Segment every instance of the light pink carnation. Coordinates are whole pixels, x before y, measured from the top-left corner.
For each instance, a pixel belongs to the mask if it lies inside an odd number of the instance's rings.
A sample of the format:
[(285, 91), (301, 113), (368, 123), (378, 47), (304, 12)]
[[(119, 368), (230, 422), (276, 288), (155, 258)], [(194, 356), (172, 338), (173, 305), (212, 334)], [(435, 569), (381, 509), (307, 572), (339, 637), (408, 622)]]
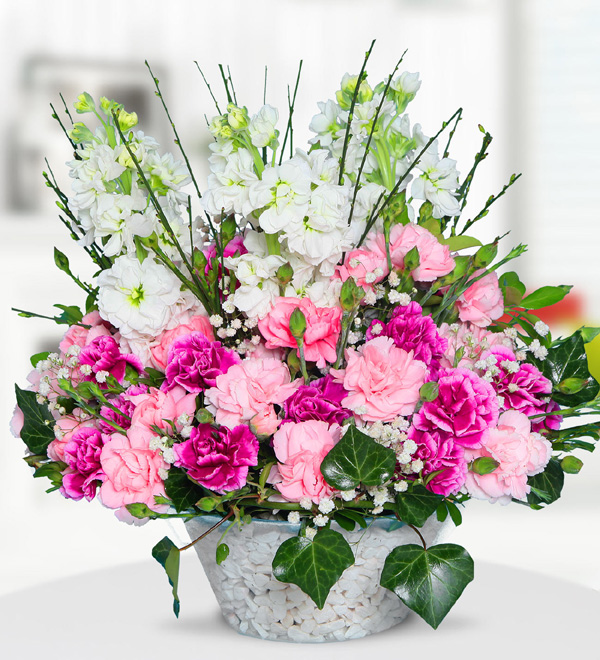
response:
[(57, 419), (55, 424), (58, 428), (60, 437), (52, 441), (48, 447), (47, 453), (51, 460), (65, 462), (64, 451), (74, 432), (83, 427), (97, 427), (94, 419), (90, 419), (84, 411), (79, 408), (75, 408), (71, 415), (66, 415)]
[(188, 393), (181, 387), (177, 386), (168, 392), (152, 388), (146, 393), (135, 395), (122, 394), (122, 398), (132, 401), (135, 406), (132, 416), (130, 428), (127, 435), (138, 445), (146, 443), (147, 432), (156, 433), (151, 429), (155, 425), (162, 429), (171, 429), (165, 420), (173, 420), (177, 428), (181, 430), (181, 426), (177, 421), (182, 414), (193, 416), (196, 410), (195, 393)]
[(239, 424), (247, 423), (259, 414), (269, 416), (274, 404), (282, 404), (297, 388), (301, 384), (300, 379), (292, 382), (287, 366), (277, 359), (250, 358), (230, 367), (228, 371), (216, 377), (216, 386), (205, 391), (205, 397), (209, 404), (208, 409), (215, 414), (217, 423), (232, 429)]
[(16, 438), (20, 438), (21, 432), (24, 425), (24, 416), (23, 412), (19, 406), (15, 405), (14, 411), (10, 423), (10, 430), (12, 435)]
[[(498, 277), (495, 272), (491, 272), (471, 285), (458, 299), (456, 303), (460, 320), (464, 322), (470, 322), (479, 327), (488, 327), (492, 321), (501, 317), (504, 312), (504, 299), (498, 284)], [(475, 277), (484, 271), (480, 270), (474, 273)]]
[[(383, 280), (389, 273), (386, 256), (379, 249), (375, 250), (370, 250), (366, 248), (359, 248), (347, 253), (343, 265), (336, 267), (336, 277), (338, 277), (344, 282), (350, 277), (354, 278), (357, 284), (367, 290), (373, 288), (373, 285)], [(374, 273), (377, 269), (381, 269), (381, 274), (368, 282), (366, 279), (367, 274)]]
[(93, 311), (82, 318), (81, 324), (91, 326), (90, 328), (86, 328), (81, 325), (73, 325), (68, 329), (59, 345), (60, 350), (65, 354), (73, 344), (82, 348), (98, 337), (103, 336), (112, 336), (110, 329), (110, 324), (102, 319), (97, 311)]
[(157, 511), (163, 511), (169, 508), (164, 505), (156, 505), (155, 496), (165, 496), (164, 484), (159, 471), (168, 469), (168, 465), (163, 459), (160, 451), (150, 449), (149, 443), (154, 434), (146, 429), (142, 433), (123, 435), (114, 433), (102, 448), (100, 459), (101, 467), (106, 477), (100, 489), (99, 496), (103, 504), (108, 508), (119, 509), (133, 503), (142, 503)]
[(298, 502), (304, 498), (311, 499), (316, 505), (324, 497), (330, 497), (334, 491), (325, 481), (320, 469), (321, 463), (327, 454), (340, 439), (340, 427), (336, 423), (330, 426), (325, 422), (312, 420), (298, 423), (286, 423), (273, 437), (273, 447), (279, 463), (278, 470), (271, 474), (275, 486), (286, 500)]
[(336, 359), (336, 345), (341, 329), (341, 322), (342, 310), (338, 307), (318, 307), (308, 298), (280, 297), (276, 302), (271, 311), (259, 322), (258, 327), (261, 333), (266, 340), (266, 347), (270, 349), (281, 347), (297, 348), (297, 344), (289, 329), (290, 316), (297, 307), (305, 314), (307, 326), (304, 338), (304, 354), (307, 361), (316, 362), (318, 368), (323, 368), (327, 362), (333, 363)]
[(500, 464), (491, 474), (479, 475), (471, 471), (467, 473), (466, 488), (471, 497), (509, 504), (512, 498), (524, 499), (530, 491), (530, 487), (527, 483), (527, 478), (543, 471), (550, 459), (552, 450), (550, 442), (538, 434), (531, 432), (531, 424), (527, 416), (519, 412), (512, 410), (502, 414), (499, 418), (497, 427), (489, 430), (483, 440), (482, 447), (475, 450), (468, 450), (464, 453), (468, 462), (482, 456), (491, 457)]
[[(450, 253), (448, 246), (442, 245), (431, 232), (420, 226), (412, 223), (404, 225), (396, 224), (390, 231), (390, 254), (393, 267), (403, 269), (405, 256), (414, 246), (418, 249), (420, 261), (419, 266), (411, 273), (414, 280), (421, 282), (431, 282), (451, 272), (456, 265)], [(383, 233), (378, 233), (369, 240), (368, 247), (372, 250), (377, 251), (386, 258), (385, 239)]]
[[(502, 332), (491, 332), (472, 324), (466, 323), (455, 324), (459, 327), (455, 331), (448, 323), (443, 323), (438, 330), (439, 335), (448, 341), (447, 347), (440, 359), (441, 366), (447, 368), (458, 367), (473, 368), (474, 363), (480, 359), (482, 352), (494, 346), (504, 346), (510, 349), (514, 349), (514, 342)], [(456, 353), (462, 348), (462, 356), (455, 366)]]
[(200, 315), (194, 316), (185, 323), (179, 325), (175, 328), (170, 330), (166, 330), (157, 337), (156, 344), (150, 347), (151, 359), (154, 367), (162, 371), (166, 369), (168, 354), (169, 350), (172, 345), (179, 337), (190, 334), (194, 332), (200, 332), (206, 336), (210, 341), (214, 340), (213, 329), (207, 316)]
[(349, 409), (366, 421), (390, 421), (400, 415), (408, 415), (412, 414), (419, 399), (419, 390), (424, 383), (428, 370), (424, 362), (414, 359), (414, 351), (408, 352), (395, 346), (393, 339), (388, 337), (378, 337), (367, 342), (357, 350), (350, 348), (346, 350), (347, 368), (334, 374), (342, 383), (348, 394), (342, 401), (342, 405)]

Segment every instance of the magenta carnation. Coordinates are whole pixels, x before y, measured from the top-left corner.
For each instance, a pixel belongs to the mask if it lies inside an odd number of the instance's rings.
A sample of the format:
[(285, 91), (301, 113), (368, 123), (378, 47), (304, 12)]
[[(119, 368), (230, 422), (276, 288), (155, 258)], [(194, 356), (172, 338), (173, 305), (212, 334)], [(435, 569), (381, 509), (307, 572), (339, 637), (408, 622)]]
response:
[(85, 497), (89, 502), (95, 497), (98, 481), (102, 481), (105, 476), (100, 463), (100, 454), (105, 442), (103, 435), (99, 429), (92, 427), (82, 427), (73, 433), (69, 441), (64, 448), (64, 459), (67, 464), (67, 468), (63, 473), (61, 492), (65, 497), (76, 500), (80, 500)]
[[(413, 301), (405, 306), (396, 306), (392, 312), (391, 318), (387, 324), (374, 320), (365, 334), (368, 341), (375, 336), (386, 336), (392, 338), (396, 346), (408, 352), (414, 350), (414, 359), (422, 361), (428, 366), (439, 367), (439, 362), (447, 348), (448, 341), (439, 335), (437, 327), (430, 315), (423, 316), (421, 306)], [(381, 326), (381, 330), (375, 333), (376, 326)]]
[[(247, 253), (248, 251), (245, 247), (243, 241), (243, 236), (238, 234), (226, 245), (223, 251), (223, 257), (226, 258), (236, 256), (240, 256)], [(216, 245), (212, 243), (205, 247), (202, 251), (207, 260), (207, 264), (205, 268), (205, 274), (208, 274), (211, 269), (212, 271), (212, 260), (217, 257)], [(221, 267), (219, 263), (219, 276), (221, 273)]]
[[(545, 412), (552, 412), (558, 410), (559, 406), (549, 398), (552, 391), (552, 382), (544, 376), (536, 366), (526, 362), (518, 363), (514, 354), (509, 348), (499, 346), (490, 348), (489, 353), (483, 353), (482, 358), (494, 354), (499, 373), (494, 379), (493, 385), (496, 389), (498, 395), (504, 399), (503, 409), (519, 411), (528, 417)], [(551, 415), (547, 417), (532, 420), (532, 432), (539, 432), (544, 429), (557, 430), (560, 426), (563, 417), (556, 415)], [(508, 367), (518, 364), (518, 370), (514, 371)]]
[[(119, 382), (123, 382), (128, 364), (135, 368), (140, 374), (144, 371), (142, 362), (135, 356), (131, 354), (122, 354), (117, 343), (113, 337), (106, 335), (102, 335), (94, 339), (86, 346), (81, 351), (78, 358), (80, 366), (87, 365), (91, 366), (91, 373), (83, 376), (83, 380), (96, 381), (96, 375), (100, 372), (107, 372)], [(101, 384), (100, 387), (107, 387), (107, 384)]]
[(105, 406), (101, 406), (100, 413), (101, 417), (99, 421), (100, 428), (104, 433), (111, 434), (117, 430), (105, 420), (108, 420), (119, 426), (124, 430), (130, 429), (131, 423), (131, 417), (135, 408), (135, 404), (130, 399), (124, 399), (120, 396), (108, 399), (112, 407)]
[(418, 430), (413, 427), (409, 432), (409, 438), (417, 444), (418, 448), (413, 457), (423, 461), (423, 476), (438, 472), (426, 485), (429, 490), (437, 494), (445, 496), (457, 493), (465, 483), (468, 469), (464, 448), (455, 442), (453, 437), (437, 429), (426, 431)]
[(189, 439), (173, 447), (176, 457), (175, 466), (185, 469), (190, 477), (201, 485), (218, 493), (223, 493), (241, 488), (246, 484), (249, 466), (257, 466), (259, 444), (257, 438), (246, 425), (239, 425), (232, 429), (224, 427), (215, 428), (208, 424), (202, 424), (193, 428)]
[(341, 384), (334, 381), (332, 376), (328, 375), (320, 379), (314, 381), (307, 385), (303, 385), (285, 401), (283, 406), (284, 414), (283, 422), (300, 422), (312, 420), (323, 421), (329, 424), (337, 424), (341, 425), (343, 421), (353, 415), (350, 411), (342, 407), (341, 401), (347, 396), (347, 392)]
[(167, 391), (179, 385), (189, 392), (196, 393), (215, 386), (217, 376), (226, 373), (229, 367), (240, 362), (239, 356), (234, 351), (224, 348), (219, 341), (210, 341), (202, 332), (194, 332), (177, 339), (172, 345), (169, 350), (165, 374), (166, 379), (162, 388)]
[(498, 403), (496, 394), (492, 386), (472, 371), (464, 368), (458, 368), (451, 370), (443, 370), (438, 382), (439, 388), (438, 397), (433, 401), (424, 403), (414, 420), (414, 424), (417, 429), (425, 431), (437, 428), (454, 437), (456, 443), (467, 448), (479, 447), (483, 433), (489, 428), (495, 426), (498, 419)]

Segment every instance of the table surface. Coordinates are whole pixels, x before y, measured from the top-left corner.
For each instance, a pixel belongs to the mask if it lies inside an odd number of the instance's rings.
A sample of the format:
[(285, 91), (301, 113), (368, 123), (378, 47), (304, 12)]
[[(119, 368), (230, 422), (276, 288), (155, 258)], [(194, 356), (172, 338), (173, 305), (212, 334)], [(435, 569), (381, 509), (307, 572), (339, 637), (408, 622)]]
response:
[(408, 658), (436, 657), (485, 660), (538, 658), (551, 660), (568, 657), (577, 649), (587, 649), (589, 658), (600, 658), (596, 639), (600, 607), (600, 592), (575, 584), (522, 570), (481, 562), (476, 565), (476, 577), (436, 632), (415, 615), (388, 631), (358, 640), (325, 644), (281, 644), (242, 636), (231, 630), (222, 617), (198, 562), (184, 560), (180, 578), (181, 613), (178, 621), (170, 610), (170, 591), (161, 567), (150, 562), (121, 566), (48, 583), (0, 598), (0, 657), (10, 660), (26, 660), (42, 658), (49, 660), (140, 660), (214, 658), (264, 658), (273, 653), (285, 652), (286, 660), (313, 658), (330, 660), (388, 656)]

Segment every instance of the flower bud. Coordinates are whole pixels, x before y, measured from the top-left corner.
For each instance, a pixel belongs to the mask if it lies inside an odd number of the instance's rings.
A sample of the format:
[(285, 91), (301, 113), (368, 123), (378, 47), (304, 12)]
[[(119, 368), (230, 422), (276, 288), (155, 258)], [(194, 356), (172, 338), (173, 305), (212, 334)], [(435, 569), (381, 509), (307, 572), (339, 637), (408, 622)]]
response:
[(574, 456), (565, 456), (561, 461), (561, 467), (564, 472), (568, 474), (578, 474), (583, 466), (583, 462), (578, 458)]
[(390, 93), (393, 99), (396, 104), (398, 113), (403, 113), (408, 105), (415, 97), (421, 85), (418, 73), (403, 72), (399, 77), (394, 80), (390, 86)]
[(219, 502), (218, 498), (210, 497), (202, 497), (197, 503), (197, 505), (202, 511), (209, 512), (215, 509)]
[(588, 383), (589, 379), (573, 377), (570, 377), (565, 379), (558, 384), (557, 389), (562, 393), (568, 395), (574, 394), (582, 390)]
[(276, 276), (280, 284), (284, 286), (288, 284), (292, 280), (294, 273), (291, 263), (287, 262), (279, 267), (276, 273)]
[(409, 272), (413, 272), (419, 266), (420, 262), (420, 257), (417, 246), (408, 251), (404, 258), (404, 269)]
[(364, 295), (364, 289), (356, 284), (355, 280), (350, 276), (343, 284), (340, 293), (340, 302), (341, 306), (344, 311), (351, 311), (357, 308)]
[(72, 129), (68, 132), (69, 136), (75, 143), (79, 143), (93, 140), (93, 135), (91, 131), (82, 122), (78, 122), (74, 124)]
[(206, 267), (208, 263), (206, 257), (202, 251), (196, 248), (195, 247), (193, 254), (193, 266), (200, 274), (204, 274)]
[(239, 130), (245, 128), (248, 124), (248, 116), (247, 112), (245, 108), (241, 108), (230, 102), (227, 107), (227, 118), (229, 126), (234, 130)]
[(212, 414), (205, 408), (201, 408), (196, 412), (195, 417), (198, 422), (202, 424), (210, 424), (214, 422), (214, 418)]
[(439, 387), (438, 383), (434, 381), (431, 381), (426, 383), (419, 389), (420, 397), (423, 401), (430, 402), (434, 401), (437, 397), (439, 393)]
[[(338, 103), (343, 110), (349, 110), (358, 81), (358, 75), (352, 76), (350, 74), (346, 73), (343, 77), (341, 84), (341, 90), (336, 91), (336, 98)], [(356, 103), (362, 103), (370, 101), (373, 97), (373, 91), (366, 81), (366, 75), (362, 81), (357, 96)]]
[(129, 113), (122, 109), (118, 112), (118, 121), (119, 127), (122, 132), (129, 130), (138, 124), (138, 117), (135, 112)]
[(479, 475), (484, 475), (492, 473), (499, 466), (499, 462), (491, 457), (483, 456), (475, 459), (469, 466), (469, 470)]
[(95, 104), (93, 98), (86, 92), (84, 92), (78, 96), (78, 100), (74, 104), (74, 108), (78, 114), (83, 114), (95, 111)]
[(406, 191), (400, 192), (402, 193), (395, 194), (381, 213), (382, 218), (384, 223), (388, 223), (389, 225), (400, 224), (405, 225), (409, 223), (410, 219), (408, 215), (408, 208), (406, 202)]
[(476, 253), (474, 257), (474, 263), (477, 268), (481, 268), (487, 266), (493, 262), (498, 252), (498, 243), (496, 242), (486, 245), (482, 246)]
[(299, 307), (296, 307), (291, 314), (289, 322), (289, 330), (298, 343), (302, 342), (306, 330), (307, 324), (305, 315)]
[(237, 230), (237, 225), (233, 214), (226, 217), (223, 221), (221, 225), (221, 229), (222, 247), (224, 248), (233, 239), (235, 235)]

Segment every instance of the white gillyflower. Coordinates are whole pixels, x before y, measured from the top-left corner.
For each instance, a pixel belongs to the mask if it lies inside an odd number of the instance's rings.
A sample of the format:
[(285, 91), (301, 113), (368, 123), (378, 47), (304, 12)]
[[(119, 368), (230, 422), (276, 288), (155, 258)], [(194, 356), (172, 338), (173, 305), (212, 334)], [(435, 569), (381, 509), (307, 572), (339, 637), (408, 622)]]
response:
[(210, 215), (219, 216), (223, 210), (226, 214), (233, 212), (245, 215), (249, 214), (256, 208), (249, 201), (249, 188), (259, 180), (254, 170), (254, 162), (251, 153), (246, 149), (239, 149), (227, 156), (226, 160), (219, 161), (220, 165), (213, 168), (213, 172), (208, 177), (208, 190), (203, 199), (204, 208)]
[(252, 144), (258, 148), (271, 147), (273, 150), (277, 145), (278, 132), (275, 127), (279, 118), (279, 114), (277, 109), (267, 104), (260, 109), (257, 114), (253, 116), (248, 125), (248, 130)]
[(309, 125), (309, 129), (317, 135), (309, 140), (310, 144), (320, 143), (321, 147), (326, 147), (330, 146), (342, 128), (338, 120), (341, 113), (341, 109), (338, 104), (331, 100), (325, 102), (317, 102), (320, 113), (314, 116)]
[(98, 308), (101, 317), (114, 325), (125, 339), (136, 339), (143, 335), (155, 337), (166, 328), (173, 315), (176, 304), (180, 298), (180, 282), (172, 272), (149, 257), (141, 263), (134, 257), (124, 255), (116, 259), (111, 268), (103, 271), (98, 277), (99, 292), (98, 297)]
[(433, 206), (433, 217), (440, 218), (447, 216), (454, 216), (460, 214), (460, 206), (456, 197), (451, 191), (455, 191), (459, 184), (455, 161), (449, 158), (438, 159), (437, 152), (429, 151), (422, 156), (417, 166), (424, 174), (413, 181), (411, 190), (412, 196), (416, 199), (423, 199), (429, 201)]

